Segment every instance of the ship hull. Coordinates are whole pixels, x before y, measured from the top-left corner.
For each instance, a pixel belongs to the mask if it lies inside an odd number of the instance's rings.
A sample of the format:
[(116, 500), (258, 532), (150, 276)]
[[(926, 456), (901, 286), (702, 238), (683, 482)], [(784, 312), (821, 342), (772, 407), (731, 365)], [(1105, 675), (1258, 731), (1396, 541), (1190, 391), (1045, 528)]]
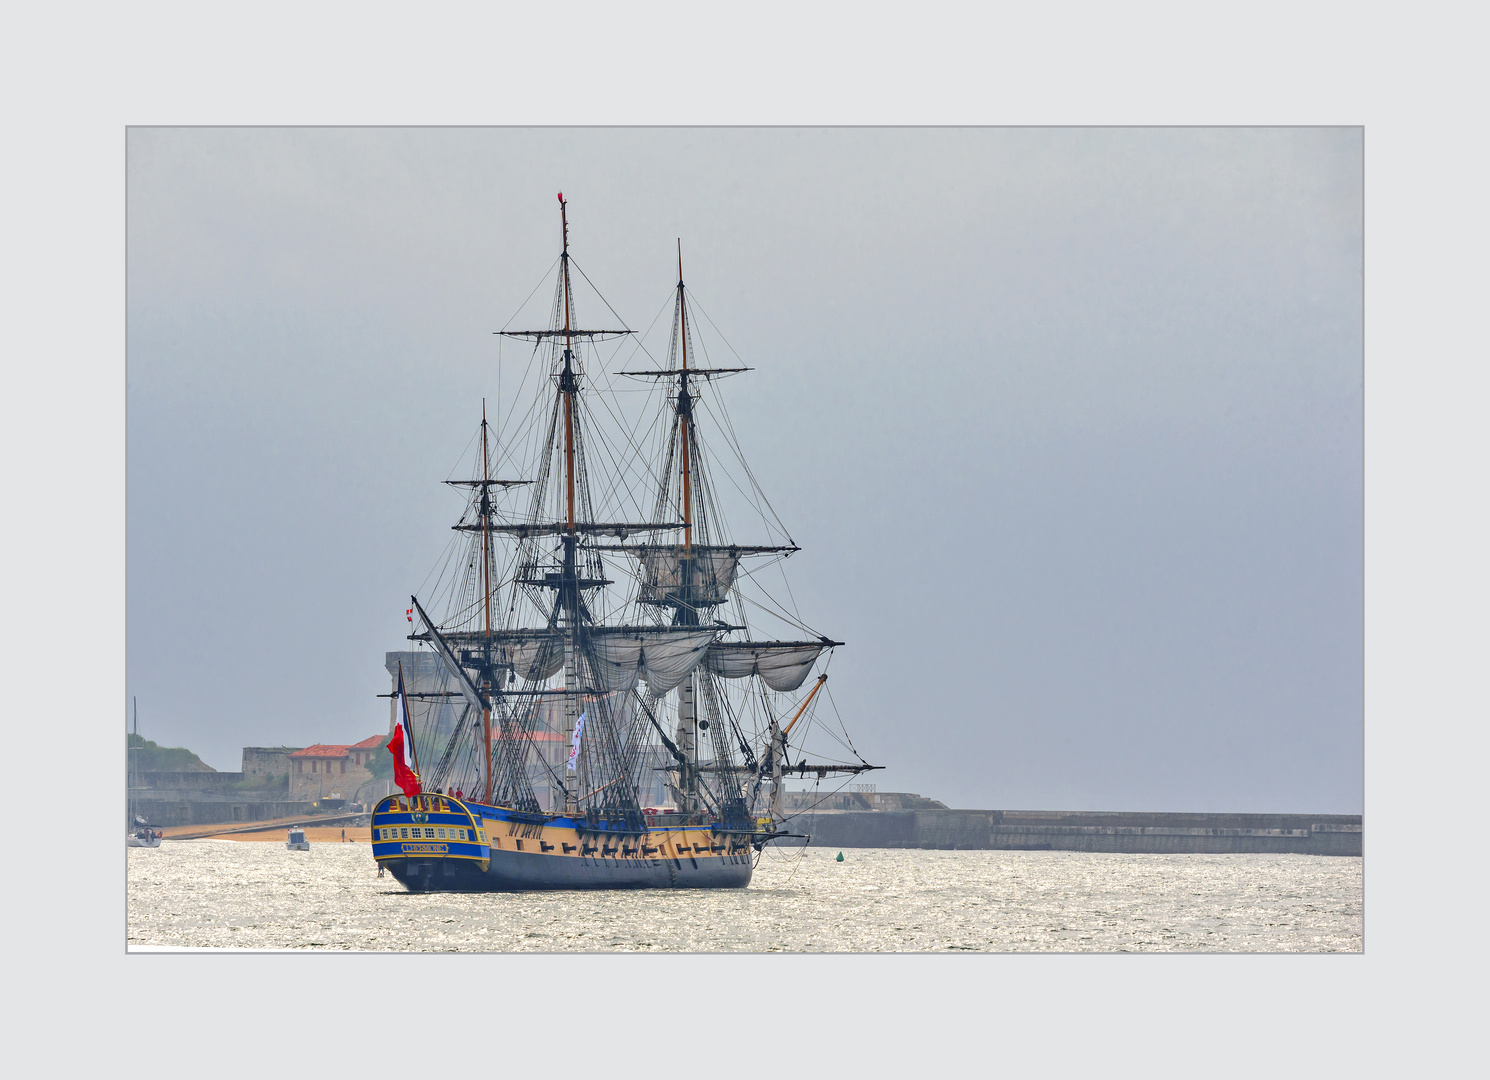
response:
[(753, 870), (751, 857), (744, 855), (699, 859), (634, 859), (564, 858), (560, 856), (498, 851), (484, 869), (440, 859), (405, 858), (380, 860), (400, 883), (411, 891), (509, 891), (670, 888), (743, 888), (749, 884)]
[(741, 888), (750, 884), (755, 853), (746, 837), (705, 825), (628, 831), (589, 827), (576, 820), (557, 816), (523, 814), (440, 796), (386, 798), (373, 812), (371, 823), (374, 859), (410, 891), (503, 891), (668, 888)]

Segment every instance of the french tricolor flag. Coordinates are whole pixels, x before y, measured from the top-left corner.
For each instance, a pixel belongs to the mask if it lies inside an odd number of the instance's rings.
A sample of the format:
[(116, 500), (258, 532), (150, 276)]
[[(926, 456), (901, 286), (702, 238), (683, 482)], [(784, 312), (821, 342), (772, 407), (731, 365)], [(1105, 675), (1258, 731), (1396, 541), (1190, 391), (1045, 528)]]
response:
[(408, 796), (418, 795), (421, 791), (407, 704), (407, 697), (400, 663), (399, 668), (397, 700), (398, 715), (393, 732), (387, 746), (394, 759), (394, 782)]

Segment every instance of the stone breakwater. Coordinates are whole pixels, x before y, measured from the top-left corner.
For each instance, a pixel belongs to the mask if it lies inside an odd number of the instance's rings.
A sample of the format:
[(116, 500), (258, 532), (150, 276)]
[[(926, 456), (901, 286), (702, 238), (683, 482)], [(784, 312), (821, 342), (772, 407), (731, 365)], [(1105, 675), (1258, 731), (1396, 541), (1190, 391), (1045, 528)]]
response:
[(1287, 853), (1360, 857), (1364, 846), (1361, 815), (1243, 814), (919, 809), (882, 811), (826, 810), (804, 812), (790, 821), (791, 831), (810, 835), (813, 846), (856, 848), (991, 849), (1170, 854)]

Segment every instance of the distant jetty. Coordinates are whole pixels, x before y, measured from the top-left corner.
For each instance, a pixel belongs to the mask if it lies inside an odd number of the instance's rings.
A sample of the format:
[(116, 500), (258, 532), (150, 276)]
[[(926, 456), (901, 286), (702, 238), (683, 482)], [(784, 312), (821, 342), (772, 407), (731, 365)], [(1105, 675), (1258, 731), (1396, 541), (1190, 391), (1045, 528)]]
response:
[[(816, 808), (810, 808), (810, 793), (794, 793), (797, 813), (789, 822), (793, 832), (809, 834), (812, 845), (836, 848), (990, 849), (1174, 854), (1280, 853), (1361, 857), (1364, 848), (1361, 815), (1306, 814), (956, 810), (920, 796), (900, 793), (823, 797)], [(852, 801), (858, 808), (831, 808), (831, 803)]]

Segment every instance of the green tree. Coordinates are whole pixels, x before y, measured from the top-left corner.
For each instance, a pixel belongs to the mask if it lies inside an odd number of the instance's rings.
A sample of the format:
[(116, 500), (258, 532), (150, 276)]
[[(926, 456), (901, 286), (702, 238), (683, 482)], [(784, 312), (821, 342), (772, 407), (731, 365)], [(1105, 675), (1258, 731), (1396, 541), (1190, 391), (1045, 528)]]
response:
[(374, 779), (390, 779), (393, 774), (393, 756), (386, 750), (388, 740), (386, 736), (380, 743), (378, 748), (371, 756), (367, 763), (367, 767)]

